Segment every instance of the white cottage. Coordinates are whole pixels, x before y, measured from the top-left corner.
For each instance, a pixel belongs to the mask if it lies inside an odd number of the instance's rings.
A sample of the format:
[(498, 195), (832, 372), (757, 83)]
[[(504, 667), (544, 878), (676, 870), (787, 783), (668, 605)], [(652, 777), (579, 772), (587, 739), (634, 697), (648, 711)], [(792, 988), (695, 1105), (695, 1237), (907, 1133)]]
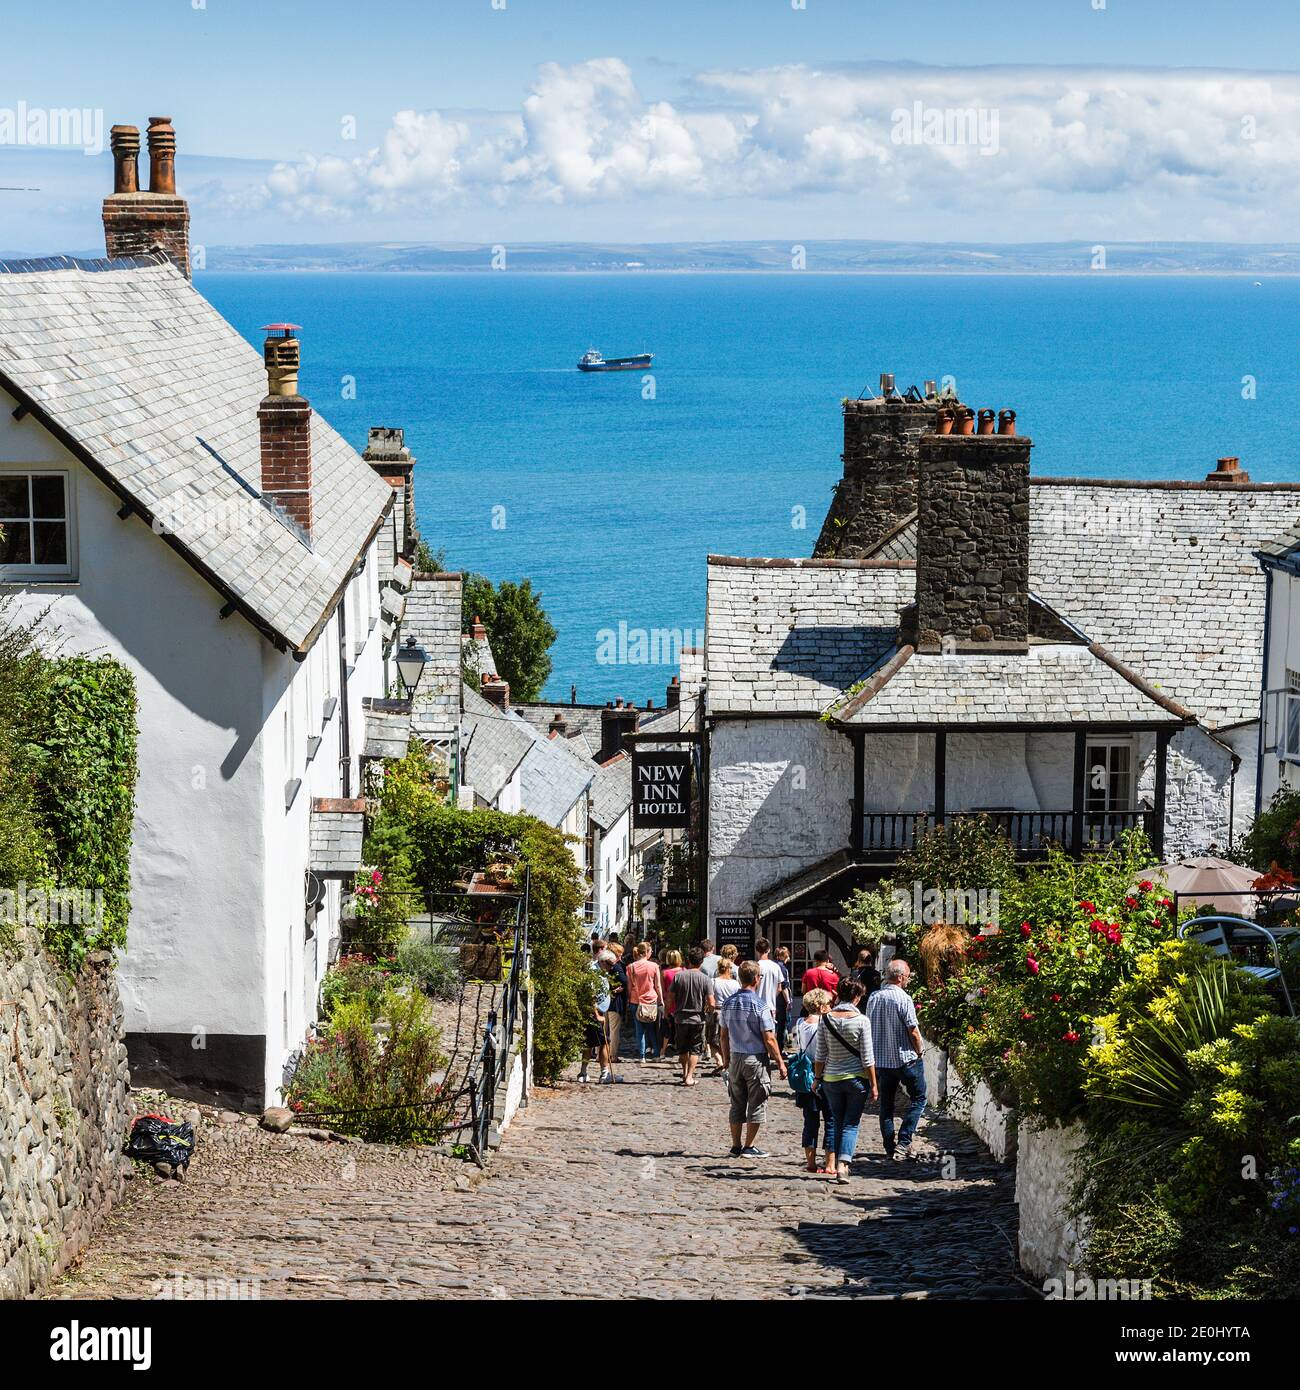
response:
[(27, 614), (46, 609), (66, 652), (111, 655), (131, 668), (138, 686), (139, 763), (129, 942), (119, 970), (133, 1079), (259, 1105), (276, 1100), (286, 1064), (315, 1017), (318, 987), (338, 931), (343, 890), (360, 865), (366, 737), (403, 714), (386, 701), (407, 565), (408, 478), (393, 486), (297, 395), (298, 341), (290, 325), (274, 329), (261, 356), (188, 283), (185, 204), (167, 186), (170, 125), (150, 127), (154, 189), (138, 193), (130, 128), (114, 128), (118, 191), (104, 205), (110, 258), (91, 262), (60, 258), (0, 265), (0, 582)]
[(1014, 415), (1005, 411), (1001, 433), (940, 434), (940, 400), (917, 395), (845, 403), (845, 474), (813, 560), (709, 559), (705, 662), (709, 765), (708, 890), (711, 922), (751, 919), (803, 962), (822, 944), (841, 957), (849, 951), (838, 910), (851, 888), (882, 877), (925, 827), (984, 811), (996, 816), (1026, 860), (1054, 841), (1078, 856), (1139, 824), (1169, 856), (1227, 848), (1252, 814), (1257, 763), (1259, 654), (1263, 630), (1264, 584), (1252, 552), (1276, 529), (1279, 506), (1300, 513), (1300, 485), (1251, 486), (1227, 460), (1205, 483), (1132, 483), (1030, 478), (1030, 440), (1014, 433)]

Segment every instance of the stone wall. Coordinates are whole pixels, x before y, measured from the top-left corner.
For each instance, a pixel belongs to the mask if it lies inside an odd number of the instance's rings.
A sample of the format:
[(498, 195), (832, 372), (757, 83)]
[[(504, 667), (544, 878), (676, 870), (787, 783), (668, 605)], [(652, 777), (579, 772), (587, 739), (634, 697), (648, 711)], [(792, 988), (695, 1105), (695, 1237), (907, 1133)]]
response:
[(946, 1070), (946, 1107), (953, 1116), (969, 1126), (999, 1162), (1010, 1163), (1016, 1159), (1018, 1135), (1015, 1111), (997, 1102), (987, 1084), (981, 1080), (971, 1085), (965, 1081), (949, 1060)]
[(813, 553), (816, 558), (862, 558), (884, 537), (915, 510), (917, 497), (917, 446), (922, 435), (935, 429), (939, 402), (915, 403), (877, 399), (844, 401), (844, 469)]
[(917, 630), (922, 648), (933, 648), (949, 636), (960, 644), (997, 642), (1024, 645), (1029, 634), (1029, 460), (1032, 441), (1024, 436), (929, 436), (921, 440), (918, 467), (917, 588)]
[(121, 1194), (127, 1162), (121, 1153), (129, 1116), (127, 1060), (122, 1013), (111, 956), (103, 952), (93, 955), (75, 981), (69, 981), (41, 950), (33, 932), (22, 932), (15, 950), (0, 951), (0, 1194), (0, 1299), (21, 1298), (41, 1290), (82, 1252), (98, 1223)]
[(1041, 1279), (1063, 1279), (1069, 1269), (1079, 1269), (1085, 1257), (1086, 1233), (1068, 1213), (1074, 1174), (1074, 1161), (1085, 1137), (1082, 1125), (1076, 1124), (1065, 1128), (1037, 1129), (1025, 1124), (1021, 1129), (1016, 1168), (1016, 1198), (1019, 1209), (1019, 1253), (1021, 1266), (1029, 1273)]
[[(1232, 750), (1196, 726), (1176, 733), (1168, 750), (1164, 857), (1166, 861), (1213, 852), (1227, 857), (1230, 840), (1230, 811), (1235, 811), (1240, 825), (1243, 800), (1253, 809), (1249, 799), (1254, 794), (1251, 785), (1232, 787)], [(1155, 778), (1154, 735), (1141, 735), (1139, 742), (1138, 796), (1142, 804), (1154, 804)]]

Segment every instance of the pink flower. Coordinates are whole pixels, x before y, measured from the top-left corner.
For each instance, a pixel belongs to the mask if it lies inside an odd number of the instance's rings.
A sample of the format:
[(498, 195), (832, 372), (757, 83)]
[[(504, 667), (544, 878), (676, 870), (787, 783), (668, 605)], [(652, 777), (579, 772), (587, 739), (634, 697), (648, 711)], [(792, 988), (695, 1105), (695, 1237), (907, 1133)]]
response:
[(1032, 927), (1027, 921), (1020, 924), (1020, 928), (1021, 934), (1025, 937), (1031, 936), (1032, 932)]
[(1039, 973), (1040, 966), (1038, 961), (1030, 954), (1025, 961), (1030, 972), (1034, 974)]

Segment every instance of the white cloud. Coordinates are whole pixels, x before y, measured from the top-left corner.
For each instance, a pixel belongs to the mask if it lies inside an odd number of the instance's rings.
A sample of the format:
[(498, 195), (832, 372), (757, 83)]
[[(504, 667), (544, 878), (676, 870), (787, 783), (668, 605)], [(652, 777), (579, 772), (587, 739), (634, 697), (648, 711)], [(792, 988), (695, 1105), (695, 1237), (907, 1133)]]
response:
[[(886, 220), (891, 209), (934, 208), (937, 233), (944, 217), (1004, 225), (1007, 240), (1058, 217), (1062, 231), (1093, 214), (1117, 233), (1196, 236), (1212, 224), (1216, 235), (1290, 236), (1298, 199), (1294, 171), (1300, 164), (1300, 76), (1192, 70), (1073, 68), (949, 68), (885, 65), (814, 68), (803, 65), (698, 73), (678, 103), (643, 98), (626, 63), (609, 57), (571, 65), (545, 64), (517, 112), (489, 115), (399, 111), (380, 145), (352, 159), (325, 155), (278, 166), (265, 184), (266, 199), (281, 212), (332, 218), (531, 203), (567, 207), (683, 200), (797, 200), (809, 195), (849, 195)], [(996, 152), (968, 143), (899, 143), (896, 112), (916, 110), (929, 113), (971, 109), (996, 125)]]

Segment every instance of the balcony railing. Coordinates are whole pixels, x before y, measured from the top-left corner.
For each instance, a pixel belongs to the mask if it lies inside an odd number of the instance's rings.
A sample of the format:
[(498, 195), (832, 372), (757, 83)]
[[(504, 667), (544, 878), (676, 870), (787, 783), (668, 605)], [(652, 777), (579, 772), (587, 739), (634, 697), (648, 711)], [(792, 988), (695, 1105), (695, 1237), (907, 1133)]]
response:
[[(1070, 852), (1076, 844), (1074, 811), (990, 811), (947, 813), (943, 820), (949, 827), (958, 822), (986, 817), (1011, 841), (1020, 859), (1040, 858), (1052, 844)], [(867, 813), (863, 819), (863, 855), (872, 861), (891, 861), (914, 846), (919, 838), (938, 823), (933, 813)], [(1083, 812), (1078, 845), (1084, 852), (1106, 848), (1128, 830), (1142, 827), (1154, 840), (1156, 815), (1153, 811)]]

